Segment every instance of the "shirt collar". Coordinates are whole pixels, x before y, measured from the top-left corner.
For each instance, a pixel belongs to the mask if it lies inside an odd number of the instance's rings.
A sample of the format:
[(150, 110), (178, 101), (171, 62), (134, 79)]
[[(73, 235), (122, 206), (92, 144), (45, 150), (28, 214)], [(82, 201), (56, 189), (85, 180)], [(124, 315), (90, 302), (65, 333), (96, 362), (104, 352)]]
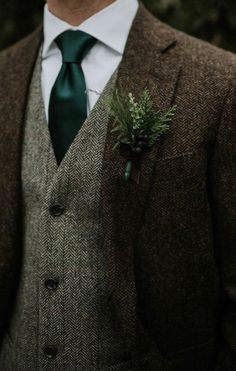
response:
[(43, 58), (47, 57), (55, 44), (54, 41), (57, 36), (63, 32), (69, 30), (80, 30), (86, 32), (121, 55), (123, 55), (129, 32), (138, 9), (139, 4), (137, 0), (116, 0), (116, 1), (91, 17), (84, 22), (80, 26), (75, 27), (58, 18), (49, 11), (46, 3), (44, 10), (44, 35)]

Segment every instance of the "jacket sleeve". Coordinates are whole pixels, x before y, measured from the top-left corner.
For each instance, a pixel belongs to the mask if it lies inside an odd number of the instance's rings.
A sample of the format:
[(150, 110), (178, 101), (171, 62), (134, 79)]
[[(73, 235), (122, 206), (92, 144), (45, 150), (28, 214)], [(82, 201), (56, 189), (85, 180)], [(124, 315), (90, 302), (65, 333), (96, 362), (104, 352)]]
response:
[(220, 122), (209, 165), (209, 195), (211, 204), (214, 238), (215, 253), (221, 281), (222, 289), (222, 310), (220, 324), (220, 346), (216, 365), (214, 371), (236, 371), (236, 90), (234, 86), (230, 86), (227, 97), (226, 97)]

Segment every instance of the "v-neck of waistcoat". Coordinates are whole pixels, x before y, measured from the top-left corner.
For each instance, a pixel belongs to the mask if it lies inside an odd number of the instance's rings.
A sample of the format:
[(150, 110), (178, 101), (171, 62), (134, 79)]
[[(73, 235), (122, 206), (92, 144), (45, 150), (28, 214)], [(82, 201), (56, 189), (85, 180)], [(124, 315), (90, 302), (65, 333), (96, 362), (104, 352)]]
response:
[[(88, 125), (91, 125), (94, 117), (94, 113), (105, 103), (105, 98), (109, 92), (112, 87), (112, 82), (114, 82), (114, 86), (115, 88), (118, 74), (118, 67), (110, 78), (101, 94), (100, 95), (96, 103), (82, 126), (78, 132), (69, 148), (61, 162), (58, 166), (54, 151), (50, 133), (48, 123), (46, 116), (45, 107), (43, 100), (42, 90), (41, 83), (41, 72), (40, 75), (40, 81), (37, 82), (40, 83), (40, 99), (43, 113), (46, 125), (46, 130), (48, 131), (48, 135), (50, 139), (49, 157), (50, 156), (49, 162), (51, 162), (52, 170), (53, 175), (50, 182), (48, 190), (52, 184), (56, 181), (68, 166), (70, 166), (70, 161), (77, 145), (80, 138), (82, 139), (83, 134), (87, 129)], [(42, 46), (39, 52), (38, 60), (36, 64), (39, 62), (40, 67), (40, 71), (42, 71)], [(109, 118), (107, 124), (107, 126), (109, 122)]]

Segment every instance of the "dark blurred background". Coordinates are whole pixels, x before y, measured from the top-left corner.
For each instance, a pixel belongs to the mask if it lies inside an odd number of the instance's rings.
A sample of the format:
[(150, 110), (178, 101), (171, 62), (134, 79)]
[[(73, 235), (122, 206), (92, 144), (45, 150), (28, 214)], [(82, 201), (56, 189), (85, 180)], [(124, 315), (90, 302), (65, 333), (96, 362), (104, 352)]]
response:
[[(214, 44), (223, 48), (236, 52), (236, 0), (144, 0), (145, 5), (156, 15), (163, 20), (177, 28), (195, 36), (209, 41)], [(41, 21), (44, 0), (0, 0), (0, 50), (8, 46), (24, 36), (34, 29), (37, 24)]]

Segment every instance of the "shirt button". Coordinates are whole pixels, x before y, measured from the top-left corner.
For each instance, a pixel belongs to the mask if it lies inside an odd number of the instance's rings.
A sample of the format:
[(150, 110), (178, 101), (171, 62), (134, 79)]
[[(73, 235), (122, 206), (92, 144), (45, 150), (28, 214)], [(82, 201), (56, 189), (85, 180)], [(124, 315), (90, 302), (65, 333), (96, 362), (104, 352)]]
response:
[(64, 210), (65, 209), (61, 206), (57, 204), (55, 206), (54, 204), (51, 208), (50, 206), (50, 214), (55, 217), (61, 216), (63, 214)]
[(58, 281), (53, 279), (49, 279), (45, 281), (45, 286), (48, 290), (55, 291), (57, 289), (58, 285)]
[(54, 358), (57, 356), (58, 352), (57, 348), (53, 346), (48, 346), (44, 348), (44, 352), (45, 356), (49, 359), (53, 359)]

